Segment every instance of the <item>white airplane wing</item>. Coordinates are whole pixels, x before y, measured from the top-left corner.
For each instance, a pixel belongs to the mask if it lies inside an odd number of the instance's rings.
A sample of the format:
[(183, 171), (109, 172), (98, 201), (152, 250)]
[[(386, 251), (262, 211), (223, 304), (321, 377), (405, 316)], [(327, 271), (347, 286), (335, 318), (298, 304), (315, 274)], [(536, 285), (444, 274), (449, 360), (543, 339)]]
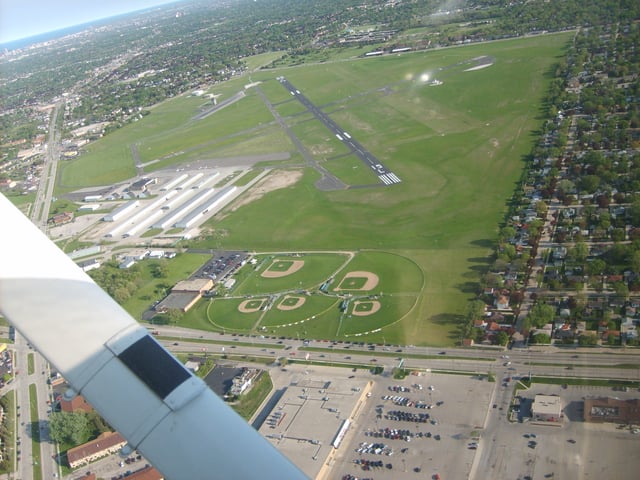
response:
[(3, 224), (0, 239), (0, 310), (8, 320), (64, 377), (77, 393), (81, 393), (109, 424), (126, 438), (130, 447), (139, 451), (169, 480), (254, 479), (305, 479), (305, 475), (210, 390), (202, 380), (194, 376), (39, 230), (0, 193), (0, 218)]

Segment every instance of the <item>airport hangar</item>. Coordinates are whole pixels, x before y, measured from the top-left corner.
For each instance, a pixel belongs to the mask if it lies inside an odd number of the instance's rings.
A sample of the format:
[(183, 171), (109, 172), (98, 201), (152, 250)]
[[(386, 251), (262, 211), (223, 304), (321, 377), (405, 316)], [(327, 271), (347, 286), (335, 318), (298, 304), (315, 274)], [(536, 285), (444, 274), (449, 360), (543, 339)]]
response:
[(124, 237), (136, 235), (146, 228), (158, 228), (163, 229), (175, 227), (182, 228), (187, 228), (195, 224), (213, 209), (228, 201), (230, 197), (237, 189), (233, 186), (227, 186), (221, 189), (216, 189), (206, 186), (218, 176), (220, 172), (214, 172), (203, 179), (204, 174), (200, 172), (193, 175), (184, 174), (159, 187), (158, 198), (141, 208), (140, 200), (131, 200), (103, 217), (104, 221), (110, 223), (118, 223), (115, 227), (111, 227), (105, 236), (112, 237), (120, 234)]

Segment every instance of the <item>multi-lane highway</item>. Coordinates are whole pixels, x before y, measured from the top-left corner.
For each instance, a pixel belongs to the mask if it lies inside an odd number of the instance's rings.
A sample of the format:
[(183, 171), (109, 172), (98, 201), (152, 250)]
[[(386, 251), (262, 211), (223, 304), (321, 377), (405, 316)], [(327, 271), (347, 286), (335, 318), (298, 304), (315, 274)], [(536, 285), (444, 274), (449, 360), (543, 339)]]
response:
[[(505, 378), (532, 375), (568, 377), (622, 379), (640, 382), (640, 355), (636, 352), (603, 348), (585, 351), (581, 349), (564, 350), (560, 348), (544, 347), (506, 351), (499, 349), (443, 349), (431, 347), (379, 345), (372, 346), (367, 344), (318, 341), (306, 341), (302, 339), (244, 336), (197, 331), (177, 327), (149, 326), (167, 348), (176, 352), (190, 352), (217, 356), (223, 354), (240, 359), (242, 355), (265, 357), (332, 364), (340, 363), (366, 368), (378, 365), (389, 369), (397, 366), (400, 360), (409, 368), (471, 372), (479, 375), (494, 374), (497, 380), (495, 394), (492, 402), (506, 410), (510, 400), (510, 390), (498, 388)], [(22, 444), (15, 447), (22, 452), (18, 472), (22, 478), (31, 477), (33, 468), (42, 468), (44, 478), (54, 478), (58, 473), (55, 458), (54, 444), (48, 442), (47, 422), (50, 392), (46, 382), (49, 367), (36, 353), (30, 350), (23, 339), (16, 338), (16, 363), (23, 365), (29, 364), (27, 357), (31, 354), (36, 356), (32, 373), (22, 369), (10, 388), (16, 388), (20, 415), (18, 419), (18, 434)], [(39, 422), (37, 426), (41, 439), (40, 463), (35, 466), (31, 452), (31, 426), (28, 419), (31, 394), (28, 387), (36, 384)], [(491, 408), (487, 428), (502, 428), (497, 424), (506, 421)], [(489, 460), (496, 462), (495, 456), (499, 451), (487, 450), (479, 453), (490, 456)]]
[(48, 142), (42, 173), (31, 212), (30, 217), (33, 223), (46, 233), (50, 206), (52, 201), (58, 162), (60, 154), (60, 132), (57, 128), (57, 119), (65, 102), (59, 101), (55, 106), (50, 118)]
[(305, 342), (299, 339), (283, 339), (242, 336), (188, 330), (175, 327), (158, 327), (159, 337), (168, 348), (175, 351), (196, 352), (205, 350), (209, 354), (243, 355), (304, 360), (315, 362), (358, 364), (363, 367), (377, 365), (389, 368), (397, 366), (401, 358), (405, 367), (423, 369), (462, 371), (480, 374), (494, 373), (517, 377), (532, 375), (548, 376), (631, 380), (640, 382), (640, 353), (636, 352), (603, 348), (585, 351), (578, 349), (565, 350), (555, 347), (543, 347), (505, 351), (501, 349), (440, 349), (432, 347), (404, 346), (375, 346), (373, 350), (367, 345), (312, 341)]
[[(16, 333), (14, 347), (15, 380), (3, 390), (15, 389), (16, 395), (17, 418), (16, 441), (14, 448), (16, 453), (18, 478), (30, 478), (34, 477), (53, 478), (59, 476), (60, 466), (56, 461), (56, 444), (49, 439), (48, 417), (50, 412), (51, 389), (48, 383), (49, 364), (40, 354), (29, 348), (27, 342), (20, 334)], [(46, 233), (50, 208), (52, 201), (58, 162), (60, 154), (60, 133), (57, 127), (58, 116), (63, 110), (64, 101), (59, 101), (51, 113), (48, 142), (42, 174), (30, 216), (33, 223)], [(31, 406), (35, 404), (37, 420), (32, 421)], [(30, 441), (36, 432), (40, 439), (40, 443)], [(26, 365), (34, 365), (30, 372)], [(38, 451), (32, 451), (32, 446), (37, 446)], [(27, 360), (32, 355), (32, 361)], [(34, 474), (34, 469), (40, 472)]]
[(394, 173), (388, 169), (372, 154), (367, 150), (345, 130), (338, 125), (327, 115), (313, 103), (284, 77), (278, 77), (279, 82), (289, 91), (291, 95), (299, 101), (310, 112), (319, 120), (335, 135), (337, 139), (344, 143), (362, 162), (373, 170), (383, 184), (390, 185), (400, 183), (401, 179)]
[[(16, 444), (12, 447), (16, 454), (17, 478), (55, 478), (59, 476), (60, 466), (57, 462), (57, 454), (56, 445), (49, 437), (49, 428), (48, 421), (52, 391), (47, 382), (49, 375), (49, 365), (43, 357), (29, 347), (26, 340), (20, 335), (16, 333), (15, 342), (13, 346), (15, 371), (15, 379), (9, 384), (3, 388), (3, 392), (14, 389), (16, 395), (17, 417), (16, 438)], [(31, 442), (36, 432), (39, 437), (40, 442)], [(33, 420), (32, 413), (37, 413), (37, 420)], [(31, 412), (31, 405), (35, 406), (36, 412)], [(35, 474), (34, 469), (42, 473)], [(38, 451), (33, 451), (34, 446)]]

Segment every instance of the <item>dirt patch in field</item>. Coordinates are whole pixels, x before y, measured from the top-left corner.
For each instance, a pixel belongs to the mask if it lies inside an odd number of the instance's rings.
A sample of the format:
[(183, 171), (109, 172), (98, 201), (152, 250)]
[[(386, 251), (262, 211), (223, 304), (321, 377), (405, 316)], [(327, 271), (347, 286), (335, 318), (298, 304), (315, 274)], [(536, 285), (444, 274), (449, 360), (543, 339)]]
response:
[(256, 185), (249, 189), (233, 206), (232, 211), (236, 210), (242, 206), (250, 203), (263, 197), (266, 193), (293, 185), (302, 177), (303, 173), (301, 170), (273, 170), (273, 171), (256, 183)]
[[(351, 314), (355, 316), (366, 316), (371, 315), (379, 311), (381, 307), (381, 303), (376, 300), (369, 300), (365, 301), (355, 301), (353, 304), (353, 308)], [(367, 303), (371, 304), (371, 308), (368, 310), (357, 310), (358, 305), (363, 304), (367, 304)]]
[(334, 154), (334, 149), (329, 145), (324, 145), (320, 144), (318, 145), (312, 146), (309, 148), (310, 152), (314, 155), (321, 156), (321, 155), (328, 156)]
[(253, 313), (259, 311), (263, 304), (264, 304), (264, 300), (260, 301), (260, 304), (256, 307), (249, 307), (248, 305), (257, 301), (253, 299), (249, 299), (244, 301), (238, 306), (238, 310), (242, 313)]
[[(302, 306), (306, 301), (305, 297), (301, 297), (286, 295), (278, 305), (277, 308), (284, 311), (293, 310), (298, 308)], [(297, 303), (289, 305), (283, 304), (289, 299), (296, 299)]]
[[(278, 271), (270, 270), (271, 266), (261, 274), (261, 277), (268, 278), (278, 278), (290, 275), (298, 271), (303, 267), (305, 262), (302, 260), (292, 260), (289, 268), (285, 271)], [(283, 260), (275, 260), (272, 264), (279, 262)]]
[[(374, 289), (378, 285), (379, 281), (379, 277), (372, 272), (364, 271), (353, 271), (346, 274), (343, 280), (341, 281), (340, 286), (334, 289), (335, 291), (346, 290), (357, 290), (366, 291)], [(349, 278), (366, 278), (365, 283), (359, 288), (349, 288), (345, 286), (349, 284)]]

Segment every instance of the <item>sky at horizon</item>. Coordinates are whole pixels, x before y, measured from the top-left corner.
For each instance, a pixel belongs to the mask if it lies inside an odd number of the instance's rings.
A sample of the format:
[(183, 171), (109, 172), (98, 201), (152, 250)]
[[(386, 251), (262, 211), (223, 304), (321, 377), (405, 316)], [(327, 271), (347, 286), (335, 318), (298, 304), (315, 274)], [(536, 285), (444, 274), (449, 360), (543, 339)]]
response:
[(107, 0), (102, 2), (86, 0), (0, 0), (0, 43), (5, 43), (30, 37), (37, 35), (121, 14), (135, 11), (159, 5), (176, 2), (178, 0)]

